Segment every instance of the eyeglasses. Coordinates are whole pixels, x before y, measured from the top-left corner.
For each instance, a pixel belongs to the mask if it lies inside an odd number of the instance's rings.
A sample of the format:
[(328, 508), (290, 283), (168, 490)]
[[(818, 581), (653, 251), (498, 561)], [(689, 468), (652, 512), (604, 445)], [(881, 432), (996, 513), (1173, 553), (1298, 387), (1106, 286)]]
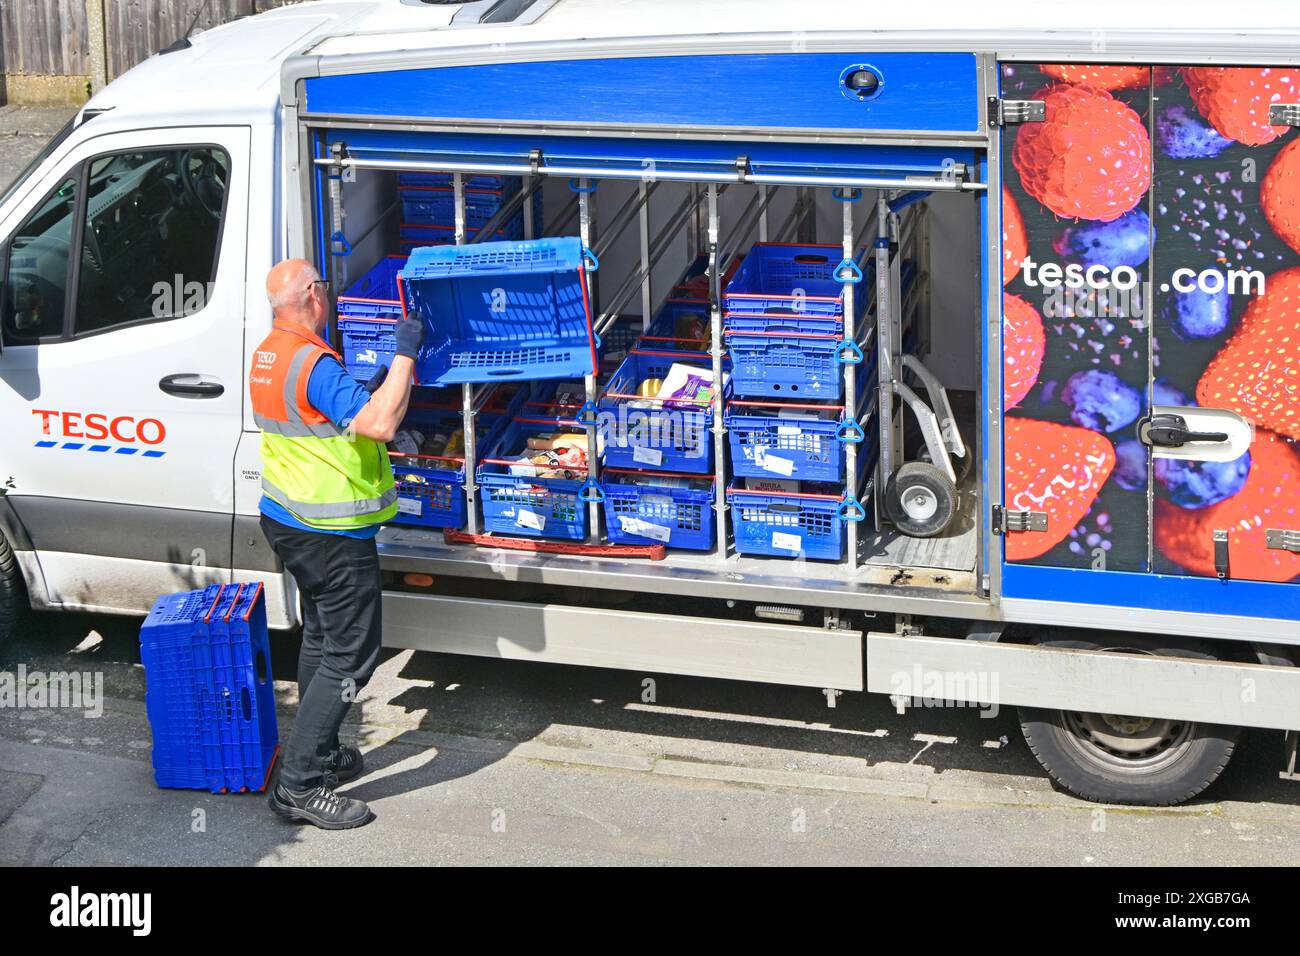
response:
[(312, 287), (323, 286), (323, 291), (328, 292), (331, 286), (330, 280), (324, 279), (313, 280), (311, 284)]

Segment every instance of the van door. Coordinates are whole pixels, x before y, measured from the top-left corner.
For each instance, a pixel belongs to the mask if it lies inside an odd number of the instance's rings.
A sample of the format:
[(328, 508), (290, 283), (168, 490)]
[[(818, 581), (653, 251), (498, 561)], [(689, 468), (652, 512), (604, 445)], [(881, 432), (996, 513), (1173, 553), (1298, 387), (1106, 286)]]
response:
[(233, 511), (233, 459), (241, 431), (243, 336), (250, 131), (242, 127), (195, 127), (108, 134), (81, 142), (46, 183), (0, 215), (3, 294), (0, 298), (0, 415), (8, 424), (3, 470), (9, 499), (31, 540), (48, 592), (32, 595), (36, 604), (124, 612), (147, 611), (158, 594), (230, 578)]

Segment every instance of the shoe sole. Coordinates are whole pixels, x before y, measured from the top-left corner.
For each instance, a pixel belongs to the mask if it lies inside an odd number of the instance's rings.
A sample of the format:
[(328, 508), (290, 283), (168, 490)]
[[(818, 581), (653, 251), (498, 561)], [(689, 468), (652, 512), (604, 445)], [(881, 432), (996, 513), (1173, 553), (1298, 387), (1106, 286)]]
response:
[(331, 830), (342, 830), (355, 828), (366, 825), (375, 819), (374, 811), (368, 812), (366, 816), (357, 821), (341, 823), (327, 823), (303, 811), (277, 803), (270, 803), (271, 809), (279, 815), (294, 822), (312, 825), (322, 829)]

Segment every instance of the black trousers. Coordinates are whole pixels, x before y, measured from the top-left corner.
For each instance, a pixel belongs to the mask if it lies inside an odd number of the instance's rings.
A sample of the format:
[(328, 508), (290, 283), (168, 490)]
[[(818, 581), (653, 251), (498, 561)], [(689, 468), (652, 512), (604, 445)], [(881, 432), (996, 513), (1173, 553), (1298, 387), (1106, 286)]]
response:
[(382, 582), (375, 540), (297, 530), (263, 516), (260, 524), (271, 546), (295, 579), (301, 596), (304, 621), (298, 669), (299, 705), (292, 732), (281, 753), (281, 781), (292, 790), (308, 789), (319, 784), (327, 763), (339, 746), (338, 731), (352, 702), (371, 677), (378, 662), (382, 629), (381, 614)]

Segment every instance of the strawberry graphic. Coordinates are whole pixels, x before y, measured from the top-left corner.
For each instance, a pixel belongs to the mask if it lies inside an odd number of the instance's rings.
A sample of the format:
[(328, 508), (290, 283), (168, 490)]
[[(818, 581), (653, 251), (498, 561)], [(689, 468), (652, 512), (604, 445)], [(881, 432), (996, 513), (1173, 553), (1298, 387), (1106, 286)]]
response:
[(1277, 434), (1259, 430), (1251, 446), (1252, 465), (1244, 487), (1237, 495), (1204, 509), (1185, 510), (1163, 498), (1156, 499), (1155, 543), (1163, 555), (1192, 574), (1215, 577), (1213, 531), (1228, 530), (1230, 577), (1260, 581), (1287, 582), (1300, 577), (1300, 554), (1266, 547), (1265, 532), (1269, 529), (1293, 529), (1300, 525), (1300, 450)]
[(1151, 78), (1152, 73), (1149, 67), (1124, 65), (1050, 64), (1039, 67), (1044, 73), (1059, 81), (1075, 84), (1090, 86), (1101, 90), (1111, 91), (1140, 88), (1147, 86)]
[(1046, 512), (1048, 516), (1047, 532), (1013, 532), (1006, 535), (1006, 559), (1014, 561), (1040, 557), (1066, 538), (1088, 512), (1115, 465), (1115, 451), (1109, 440), (1102, 435), (1088, 429), (1029, 419), (1007, 418), (1005, 424), (1005, 491), (1007, 507), (1011, 509)]
[(1004, 293), (1004, 408), (1009, 409), (1018, 405), (1037, 382), (1045, 351), (1045, 333), (1040, 314), (1030, 303), (1017, 296)]
[(1206, 368), (1197, 386), (1196, 399), (1201, 406), (1229, 409), (1265, 428), (1300, 440), (1300, 267), (1292, 267), (1268, 277), (1265, 292), (1254, 297), (1245, 310), (1236, 331)]
[(1014, 196), (1003, 186), (1002, 193), (1003, 250), (1003, 286), (1009, 284), (1021, 271), (1023, 260), (1028, 254), (1028, 248), (1024, 220)]
[(1026, 191), (1054, 213), (1067, 218), (1111, 222), (1133, 209), (1150, 188), (1151, 141), (1145, 124), (1135, 111), (1106, 92), (1092, 87), (1055, 84), (1038, 91), (1033, 98), (1047, 102), (1047, 121), (1023, 125), (1017, 134), (1012, 157)]
[(1278, 153), (1265, 176), (1261, 187), (1260, 200), (1265, 216), (1275, 233), (1295, 251), (1300, 252), (1300, 147), (1300, 140), (1293, 140)]
[(1262, 145), (1271, 142), (1287, 132), (1287, 127), (1270, 125), (1268, 121), (1269, 106), (1274, 103), (1294, 103), (1300, 94), (1300, 72), (1294, 68), (1226, 67), (1184, 67), (1182, 73), (1193, 100), (1198, 109), (1222, 136), (1250, 146)]

